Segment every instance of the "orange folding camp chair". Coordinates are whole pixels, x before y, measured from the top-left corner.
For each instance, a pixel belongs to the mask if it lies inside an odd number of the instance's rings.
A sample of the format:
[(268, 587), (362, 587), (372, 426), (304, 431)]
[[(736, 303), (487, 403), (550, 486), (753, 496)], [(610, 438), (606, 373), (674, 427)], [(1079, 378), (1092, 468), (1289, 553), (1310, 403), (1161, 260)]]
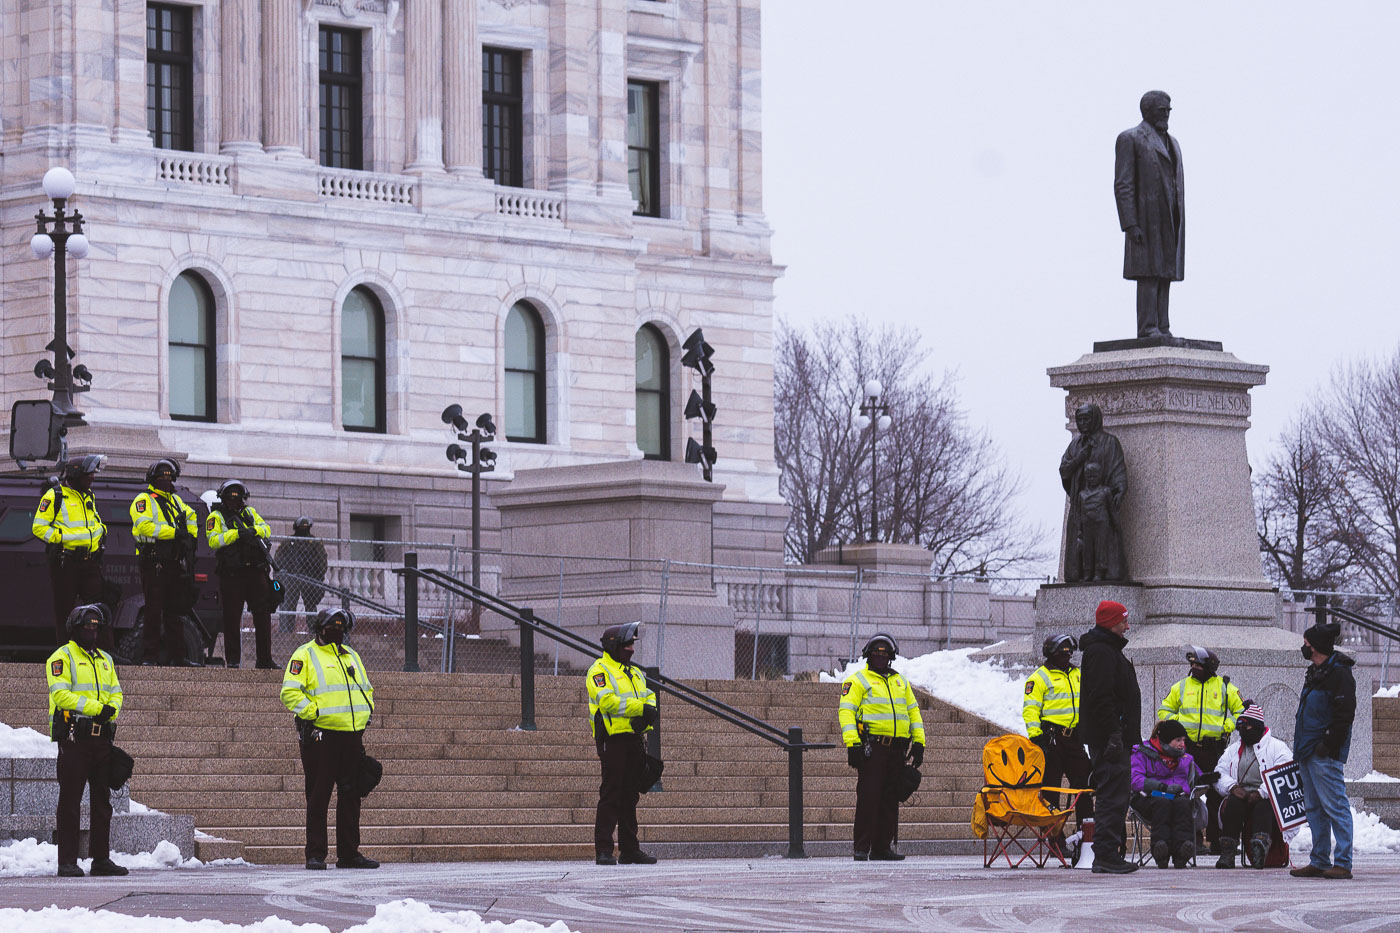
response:
[[(1081, 794), (1092, 793), (1087, 789), (1043, 786), (1044, 754), (1024, 736), (1009, 734), (988, 740), (983, 749), (984, 785), (978, 793), (972, 819), (973, 833), (984, 842), (984, 867), (990, 868), (998, 858), (1005, 858), (1009, 868), (1015, 868), (1028, 861), (1042, 869), (1053, 855), (1065, 867), (1071, 867), (1061, 847), (1050, 844), (1059, 837)], [(1042, 792), (1063, 794), (1066, 798), (1063, 809), (1052, 809), (1044, 803)]]

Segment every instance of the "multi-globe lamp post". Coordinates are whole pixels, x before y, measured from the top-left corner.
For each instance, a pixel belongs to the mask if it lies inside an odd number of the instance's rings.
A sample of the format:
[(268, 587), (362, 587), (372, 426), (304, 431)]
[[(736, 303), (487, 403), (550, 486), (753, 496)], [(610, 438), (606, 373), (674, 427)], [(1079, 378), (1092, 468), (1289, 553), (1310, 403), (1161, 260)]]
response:
[(887, 402), (882, 401), (883, 389), (882, 383), (877, 379), (870, 379), (863, 386), (863, 402), (857, 405), (853, 412), (853, 423), (858, 430), (863, 431), (870, 427), (871, 469), (872, 482), (871, 495), (870, 534), (869, 540), (873, 543), (878, 541), (877, 518), (878, 472), (877, 440), (879, 431), (888, 429), (892, 423)]
[[(496, 453), (482, 444), (494, 440), (497, 428), (490, 413), (482, 413), (473, 425), (467, 422), (461, 405), (455, 403), (445, 408), (441, 416), (442, 421), (450, 426), (459, 440), (470, 444), (470, 452), (455, 442), (446, 447), (446, 458), (457, 465), (457, 470), (468, 473), (472, 476), (471, 499), (471, 550), (472, 586), (479, 589), (481, 585), (480, 566), (481, 542), (481, 474), (495, 470)], [(472, 613), (472, 632), (479, 631), (479, 607), (474, 606)]]
[(75, 406), (72, 394), (90, 389), (92, 375), (84, 365), (72, 366), (73, 353), (67, 342), (66, 285), (66, 259), (70, 254), (76, 259), (84, 259), (89, 253), (89, 242), (82, 230), (83, 217), (79, 211), (66, 211), (66, 203), (75, 190), (75, 178), (67, 168), (55, 167), (48, 170), (42, 180), (43, 189), (53, 203), (53, 214), (46, 214), (41, 210), (35, 215), (37, 230), (30, 243), (33, 254), (41, 260), (52, 256), (54, 263), (54, 340), (48, 347), (53, 353), (53, 360), (41, 359), (33, 369), (37, 376), (50, 382), (48, 386), (53, 392), (52, 405), (55, 415), (62, 417), (65, 427), (83, 425), (83, 414)]

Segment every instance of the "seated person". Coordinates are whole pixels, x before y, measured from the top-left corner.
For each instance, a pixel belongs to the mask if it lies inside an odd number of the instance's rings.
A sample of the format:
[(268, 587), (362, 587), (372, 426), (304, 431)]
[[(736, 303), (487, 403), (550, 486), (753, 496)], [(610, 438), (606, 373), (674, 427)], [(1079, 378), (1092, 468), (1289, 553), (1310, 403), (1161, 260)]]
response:
[(1191, 791), (1199, 772), (1190, 754), (1185, 751), (1186, 729), (1176, 720), (1165, 720), (1157, 723), (1148, 741), (1134, 747), (1131, 760), (1132, 806), (1151, 828), (1151, 854), (1159, 868), (1166, 868), (1169, 857), (1176, 868), (1184, 868), (1195, 854), (1195, 814)]
[(1214, 787), (1224, 798), (1220, 810), (1221, 854), (1215, 868), (1236, 868), (1235, 859), (1242, 842), (1246, 843), (1244, 850), (1252, 867), (1263, 868), (1270, 847), (1276, 823), (1267, 785), (1263, 782), (1262, 771), (1290, 762), (1292, 754), (1287, 745), (1273, 736), (1266, 726), (1263, 710), (1251, 703), (1238, 717), (1234, 735), (1218, 762), (1219, 777)]

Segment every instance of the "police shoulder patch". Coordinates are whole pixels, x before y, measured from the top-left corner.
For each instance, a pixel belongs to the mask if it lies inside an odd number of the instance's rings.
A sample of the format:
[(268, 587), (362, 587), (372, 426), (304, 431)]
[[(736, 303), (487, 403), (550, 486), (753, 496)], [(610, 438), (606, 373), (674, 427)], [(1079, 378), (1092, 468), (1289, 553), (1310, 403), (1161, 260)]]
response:
[(60, 658), (51, 662), (51, 672), (52, 676), (62, 676), (64, 663)]
[(1026, 695), (1030, 695), (1033, 691), (1035, 682), (1028, 680), (1025, 685), (1024, 691)]
[(140, 513), (144, 513), (146, 510), (146, 501), (145, 497), (140, 497), (135, 504), (135, 510)]
[(47, 512), (50, 508), (52, 504), (52, 498), (46, 496), (41, 501), (39, 508), (40, 513)]
[(214, 530), (215, 526), (215, 517), (211, 515), (206, 522), (206, 529), (210, 531)]
[(289, 672), (294, 675), (300, 674), (303, 667), (303, 662), (298, 659), (293, 659), (289, 665)]
[(606, 675), (600, 672), (593, 676), (593, 683), (600, 688), (606, 686)]
[(843, 684), (842, 697), (848, 695), (850, 691), (852, 686), (851, 682), (848, 681)]

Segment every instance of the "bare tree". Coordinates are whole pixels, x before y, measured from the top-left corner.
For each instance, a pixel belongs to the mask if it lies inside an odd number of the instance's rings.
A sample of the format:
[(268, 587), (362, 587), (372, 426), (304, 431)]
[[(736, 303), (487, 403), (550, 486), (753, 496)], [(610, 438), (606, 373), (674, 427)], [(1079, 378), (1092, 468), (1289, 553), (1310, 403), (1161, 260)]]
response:
[(987, 433), (969, 428), (948, 376), (937, 379), (921, 371), (928, 359), (914, 330), (886, 327), (876, 331), (867, 321), (853, 318), (837, 323), (823, 322), (807, 333), (780, 323), (775, 366), (775, 455), (782, 473), (780, 487), (792, 511), (786, 539), (787, 559), (805, 563), (826, 547), (867, 537), (871, 501), (870, 446), (872, 431), (858, 431), (852, 421), (867, 379), (879, 378), (894, 421), (888, 429), (877, 433), (879, 540), (921, 544), (929, 550), (932, 570), (939, 573), (974, 571), (994, 573), (1045, 559), (1038, 546), (1043, 534), (1023, 528), (1011, 508), (1020, 481), (1003, 463)]
[(1351, 538), (1333, 519), (1346, 511), (1337, 500), (1342, 472), (1317, 430), (1317, 416), (1306, 412), (1289, 425), (1278, 439), (1278, 448), (1254, 481), (1260, 546), (1265, 573), (1275, 582), (1296, 591), (1335, 590), (1342, 586), (1355, 562)]

